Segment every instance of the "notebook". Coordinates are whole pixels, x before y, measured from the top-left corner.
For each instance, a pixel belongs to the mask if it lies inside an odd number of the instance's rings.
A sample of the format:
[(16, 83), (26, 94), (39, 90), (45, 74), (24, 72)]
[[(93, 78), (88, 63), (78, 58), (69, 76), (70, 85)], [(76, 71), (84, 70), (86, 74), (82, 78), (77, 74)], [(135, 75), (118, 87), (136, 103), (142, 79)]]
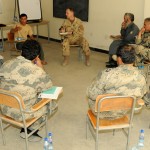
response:
[(44, 98), (57, 99), (60, 93), (62, 92), (63, 88), (62, 87), (52, 86), (52, 87), (48, 89), (41, 92), (38, 96), (38, 98)]

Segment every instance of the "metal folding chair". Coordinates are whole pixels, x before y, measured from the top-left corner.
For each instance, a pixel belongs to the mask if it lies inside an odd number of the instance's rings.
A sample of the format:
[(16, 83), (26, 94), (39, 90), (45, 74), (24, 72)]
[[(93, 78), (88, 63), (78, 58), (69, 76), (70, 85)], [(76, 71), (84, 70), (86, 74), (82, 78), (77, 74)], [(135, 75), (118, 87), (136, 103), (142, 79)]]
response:
[[(126, 149), (127, 150), (129, 149), (130, 133), (131, 131), (132, 123), (134, 112), (135, 102), (135, 98), (131, 96), (125, 96), (107, 95), (100, 95), (96, 98), (95, 111), (97, 114), (97, 116), (94, 115), (91, 110), (88, 110), (87, 114), (87, 118), (86, 120), (87, 124), (86, 131), (86, 136), (87, 138), (88, 125), (90, 129), (90, 130), (93, 134), (95, 138), (95, 150), (98, 150), (99, 135), (99, 131), (109, 130), (122, 129), (127, 136), (127, 140)], [(117, 119), (113, 120), (104, 119), (100, 119), (100, 113), (104, 112), (113, 111), (118, 111), (121, 110), (129, 111), (129, 114)], [(128, 130), (128, 132), (125, 131), (125, 128), (129, 129)]]
[[(37, 111), (46, 105), (48, 105), (49, 104), (51, 100), (49, 99), (43, 99), (33, 106), (30, 111), (28, 110), (26, 110), (24, 102), (21, 95), (16, 92), (13, 92), (0, 89), (0, 105), (4, 105), (9, 107), (17, 109), (20, 114), (22, 117), (22, 121), (17, 121), (12, 118), (8, 117), (7, 114), (0, 114), (0, 128), (2, 133), (3, 143), (5, 146), (6, 142), (4, 134), (4, 129), (5, 129), (10, 125), (14, 125), (21, 128), (24, 128), (25, 132), (25, 138), (26, 146), (26, 150), (28, 150), (28, 138), (35, 132), (43, 126), (45, 125), (46, 136), (47, 134), (47, 121), (48, 113), (46, 112), (37, 117), (35, 117), (31, 119), (25, 120), (25, 115), (26, 113), (31, 114)], [(45, 117), (45, 121), (42, 123), (37, 127), (32, 132), (28, 134), (27, 132), (27, 128), (37, 121), (37, 120), (41, 118), (41, 117)], [(6, 127), (3, 127), (3, 122), (5, 122), (7, 123)]]

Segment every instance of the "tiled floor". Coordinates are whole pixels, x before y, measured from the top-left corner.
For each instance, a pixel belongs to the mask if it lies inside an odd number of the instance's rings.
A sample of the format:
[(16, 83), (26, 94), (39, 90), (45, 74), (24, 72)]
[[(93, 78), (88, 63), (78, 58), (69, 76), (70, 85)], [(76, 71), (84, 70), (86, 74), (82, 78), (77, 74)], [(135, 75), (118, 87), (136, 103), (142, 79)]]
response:
[[(85, 122), (86, 118), (86, 114), (88, 107), (86, 99), (86, 89), (98, 72), (105, 68), (105, 63), (109, 57), (105, 54), (92, 51), (91, 56), (91, 67), (86, 67), (83, 62), (78, 62), (78, 52), (76, 48), (72, 48), (71, 51), (70, 64), (65, 67), (61, 67), (62, 57), (61, 47), (60, 43), (52, 42), (49, 43), (45, 40), (39, 40), (42, 44), (45, 54), (46, 61), (49, 63), (45, 66), (45, 70), (50, 74), (54, 85), (61, 86), (64, 88), (64, 93), (62, 98), (58, 100), (59, 108), (55, 115), (51, 118), (49, 118), (48, 125), (48, 130), (52, 132), (53, 134), (54, 150), (94, 150), (94, 140), (90, 132), (87, 140), (85, 136), (86, 132), (86, 124)], [(142, 127), (145, 131), (145, 146), (143, 150), (149, 150), (150, 144), (149, 137), (150, 139), (150, 131), (149, 127), (150, 119), (150, 110), (143, 108), (142, 112), (134, 116), (133, 127), (131, 133), (130, 147), (136, 144), (138, 140), (139, 131)], [(111, 131), (105, 132), (100, 133), (99, 150), (125, 150), (126, 139), (123, 133), (119, 130), (115, 132), (115, 136), (113, 136)], [(5, 133), (7, 142), (6, 146), (2, 146), (2, 139), (0, 134), (0, 150), (21, 150), (25, 149), (25, 144), (24, 140), (19, 137), (20, 130), (13, 127), (9, 127)], [(43, 141), (35, 143), (29, 143), (29, 150), (43, 150)], [(5, 56), (5, 60), (10, 59), (9, 51), (7, 44), (5, 52), (1, 52), (0, 54)], [(41, 135), (44, 136), (44, 131), (43, 128), (40, 132)]]

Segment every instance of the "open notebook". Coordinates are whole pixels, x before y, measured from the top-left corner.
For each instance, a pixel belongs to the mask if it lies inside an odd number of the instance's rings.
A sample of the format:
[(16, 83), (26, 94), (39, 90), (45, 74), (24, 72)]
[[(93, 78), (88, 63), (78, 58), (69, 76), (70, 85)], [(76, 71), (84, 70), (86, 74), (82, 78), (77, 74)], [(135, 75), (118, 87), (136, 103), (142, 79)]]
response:
[(63, 88), (62, 87), (52, 86), (52, 87), (48, 89), (41, 92), (38, 96), (38, 98), (44, 98), (57, 99), (60, 93), (62, 92)]

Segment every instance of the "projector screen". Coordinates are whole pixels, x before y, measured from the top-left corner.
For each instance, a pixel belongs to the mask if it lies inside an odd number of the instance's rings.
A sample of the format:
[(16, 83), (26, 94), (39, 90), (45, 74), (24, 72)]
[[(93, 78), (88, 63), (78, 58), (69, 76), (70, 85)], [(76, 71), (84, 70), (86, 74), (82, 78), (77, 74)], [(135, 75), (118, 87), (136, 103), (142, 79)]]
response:
[(18, 3), (19, 15), (23, 13), (27, 14), (28, 18), (28, 21), (40, 21), (42, 20), (42, 16), (41, 1), (39, 0), (18, 0)]

